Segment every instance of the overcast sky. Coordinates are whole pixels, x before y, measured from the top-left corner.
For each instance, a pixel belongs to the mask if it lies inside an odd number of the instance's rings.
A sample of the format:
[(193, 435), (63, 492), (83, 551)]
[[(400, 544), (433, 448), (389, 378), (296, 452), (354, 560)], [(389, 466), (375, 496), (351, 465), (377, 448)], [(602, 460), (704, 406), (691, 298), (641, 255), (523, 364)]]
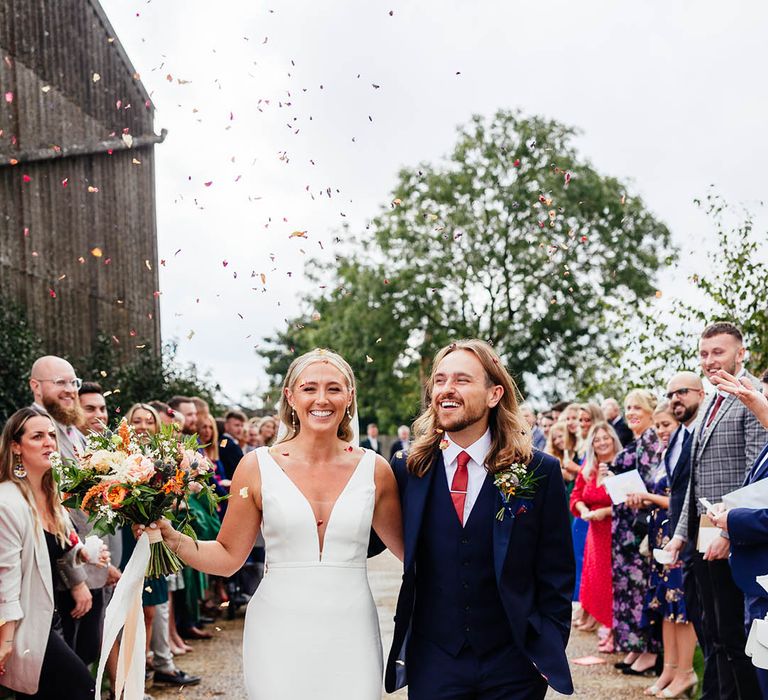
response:
[(163, 337), (180, 340), (180, 357), (211, 371), (231, 399), (266, 387), (267, 380), (254, 348), (298, 311), (299, 295), (309, 287), (302, 274), (306, 258), (333, 247), (332, 238), (344, 221), (356, 232), (389, 201), (399, 167), (439, 159), (453, 148), (456, 127), (475, 113), (490, 115), (501, 107), (557, 119), (580, 129), (579, 151), (603, 173), (625, 179), (653, 212), (669, 226), (684, 255), (680, 270), (665, 275), (658, 285), (667, 298), (696, 266), (705, 264), (704, 250), (713, 228), (692, 203), (712, 186), (729, 200), (753, 206), (763, 196), (768, 150), (766, 123), (765, 39), (768, 28), (768, 5), (757, 2), (628, 2), (476, 0), (296, 1), (102, 0), (102, 5), (156, 106), (156, 130), (169, 129), (165, 143), (156, 147), (158, 224)]

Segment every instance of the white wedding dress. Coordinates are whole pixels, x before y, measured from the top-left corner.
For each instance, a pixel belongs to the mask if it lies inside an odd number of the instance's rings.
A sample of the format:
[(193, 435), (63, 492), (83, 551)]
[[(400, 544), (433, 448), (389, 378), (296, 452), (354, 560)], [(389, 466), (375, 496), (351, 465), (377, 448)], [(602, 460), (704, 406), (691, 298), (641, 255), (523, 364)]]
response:
[(304, 495), (270, 455), (267, 447), (257, 448), (262, 484), (263, 520), (262, 530), (266, 545), (266, 573), (248, 607), (245, 620), (243, 647), (245, 685), (250, 700), (379, 700), (381, 696), (382, 672), (382, 651), (377, 612), (367, 579), (367, 552), (375, 498), (375, 453), (367, 450), (334, 505), (326, 526), (322, 552), (314, 512)]

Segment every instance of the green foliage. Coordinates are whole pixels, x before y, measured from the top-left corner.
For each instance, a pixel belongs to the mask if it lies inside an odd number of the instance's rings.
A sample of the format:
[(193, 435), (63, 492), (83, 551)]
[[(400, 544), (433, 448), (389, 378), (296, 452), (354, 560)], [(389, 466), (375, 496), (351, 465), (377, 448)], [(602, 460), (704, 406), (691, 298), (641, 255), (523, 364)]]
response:
[(42, 340), (29, 325), (23, 309), (5, 298), (0, 298), (0, 426), (13, 413), (18, 409), (32, 403), (32, 395), (28, 383), (30, 370), (34, 361), (42, 355)]
[(360, 411), (363, 420), (375, 417), (386, 431), (418, 412), (421, 384), (437, 349), (460, 337), (481, 337), (494, 345), (524, 390), (533, 377), (548, 377), (548, 384), (536, 387), (551, 399), (597, 381), (600, 367), (618, 356), (622, 342), (614, 328), (623, 308), (655, 293), (654, 275), (674, 257), (669, 231), (646, 210), (641, 200), (628, 195), (626, 186), (615, 178), (601, 176), (572, 147), (574, 130), (556, 122), (502, 110), (491, 119), (476, 116), (458, 132), (458, 141), (447, 161), (402, 169), (394, 189), (392, 205), (378, 213), (360, 239), (350, 240), (349, 251), (330, 264), (311, 263), (310, 271), (319, 281), (329, 281), (323, 294), (305, 297), (306, 314), (276, 336), (261, 354), (269, 360), (268, 370), (277, 385), (293, 356), (320, 344), (343, 354), (358, 374)]
[(100, 337), (95, 344), (92, 356), (83, 359), (76, 369), (84, 379), (98, 381), (109, 394), (107, 400), (110, 415), (125, 413), (134, 403), (151, 401), (156, 399), (166, 401), (175, 395), (198, 396), (206, 401), (215, 413), (218, 409), (216, 397), (220, 391), (220, 386), (212, 381), (208, 375), (201, 375), (195, 364), (181, 364), (176, 360), (177, 348), (175, 343), (165, 343), (161, 354), (154, 353), (148, 346), (137, 353), (133, 361), (122, 365), (118, 363), (115, 352), (108, 338)]
[(702, 330), (711, 323), (718, 321), (732, 321), (742, 330), (748, 351), (747, 368), (754, 374), (760, 374), (768, 365), (768, 265), (765, 261), (764, 235), (760, 244), (753, 230), (753, 217), (749, 214), (736, 214), (718, 195), (710, 194), (703, 201), (695, 201), (711, 218), (715, 232), (716, 247), (708, 254), (709, 263), (703, 272), (694, 275), (688, 280), (695, 287), (695, 298), (693, 302), (679, 297), (673, 299), (669, 311), (659, 311), (659, 302), (642, 305), (633, 325), (627, 324), (626, 338), (630, 339), (621, 365), (645, 386), (663, 386), (673, 373), (685, 369), (698, 372), (698, 341)]

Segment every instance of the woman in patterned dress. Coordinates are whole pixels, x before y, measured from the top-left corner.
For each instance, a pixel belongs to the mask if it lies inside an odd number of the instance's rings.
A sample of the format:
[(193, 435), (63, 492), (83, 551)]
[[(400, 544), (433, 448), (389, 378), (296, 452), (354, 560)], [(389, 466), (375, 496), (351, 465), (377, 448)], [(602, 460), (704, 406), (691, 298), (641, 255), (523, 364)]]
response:
[[(624, 504), (613, 505), (612, 523), (613, 587), (613, 619), (614, 641), (616, 649), (626, 654), (625, 660), (617, 665), (627, 675), (639, 675), (652, 672), (656, 664), (656, 658), (661, 646), (660, 640), (650, 636), (642, 626), (642, 613), (650, 566), (648, 560), (640, 554), (640, 544), (647, 532), (647, 510)], [(646, 390), (632, 390), (625, 399), (625, 417), (634, 438), (617, 457), (611, 471), (616, 474), (637, 470), (647, 489), (651, 489), (653, 485), (652, 477), (661, 460), (663, 447), (653, 428), (652, 419), (657, 402), (652, 393)]]
[[(646, 689), (645, 694), (666, 698), (677, 697), (697, 684), (697, 678), (693, 668), (693, 657), (696, 645), (696, 637), (693, 625), (688, 622), (683, 590), (682, 569), (679, 565), (663, 565), (651, 558), (651, 567), (643, 614), (643, 627), (654, 628), (656, 637), (661, 626), (664, 651), (664, 666), (662, 674), (653, 685)], [(653, 485), (648, 494), (633, 494), (627, 502), (651, 506), (649, 521), (649, 549), (664, 549), (670, 538), (668, 510), (669, 504), (669, 475), (663, 460), (653, 474)], [(654, 414), (654, 427), (663, 447), (667, 448), (671, 436), (679, 424), (670, 409), (668, 403), (664, 402), (658, 406)]]

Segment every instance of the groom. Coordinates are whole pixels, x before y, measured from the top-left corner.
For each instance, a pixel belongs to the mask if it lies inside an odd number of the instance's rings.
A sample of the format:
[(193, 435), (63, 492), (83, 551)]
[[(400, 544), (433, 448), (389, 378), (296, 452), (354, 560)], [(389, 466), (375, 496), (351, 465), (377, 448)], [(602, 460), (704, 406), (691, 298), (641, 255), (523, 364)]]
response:
[[(408, 455), (397, 453), (392, 463), (399, 485), (403, 509), (405, 546), (404, 575), (396, 611), (394, 637), (385, 674), (386, 691), (391, 692), (408, 684), (410, 700), (530, 700), (544, 698), (548, 684), (564, 695), (574, 692), (564, 648), (568, 640), (575, 569), (565, 491), (558, 461), (532, 449), (530, 430), (519, 412), (514, 382), (491, 347), (481, 340), (462, 340), (441, 350), (436, 356), (426, 390), (427, 408), (415, 423), (416, 438)], [(493, 474), (514, 464), (527, 465), (534, 483), (504, 505)]]

